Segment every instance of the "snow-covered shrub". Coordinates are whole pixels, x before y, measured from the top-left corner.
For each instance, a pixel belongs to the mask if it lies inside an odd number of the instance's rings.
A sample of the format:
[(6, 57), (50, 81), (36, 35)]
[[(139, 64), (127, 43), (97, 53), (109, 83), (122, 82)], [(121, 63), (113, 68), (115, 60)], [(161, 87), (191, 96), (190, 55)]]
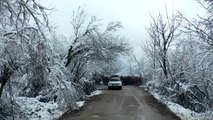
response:
[(11, 114), (11, 107), (10, 102), (6, 101), (2, 99), (0, 99), (0, 119), (3, 120), (7, 118), (7, 117), (11, 115), (10, 112)]
[(145, 86), (147, 89), (152, 91), (164, 96), (169, 100), (173, 102), (177, 103), (184, 107), (188, 109), (190, 109), (196, 112), (204, 112), (209, 110), (212, 109), (212, 100), (213, 102), (212, 95), (212, 86), (211, 88), (212, 82), (212, 74), (213, 68), (212, 64), (210, 64), (212, 60), (212, 53), (209, 51), (204, 49), (204, 45), (206, 45), (200, 43), (195, 40), (189, 42), (187, 41), (183, 41), (179, 44), (178, 45), (175, 51), (171, 51), (171, 56), (169, 60), (170, 64), (170, 72), (172, 77), (169, 79), (165, 79), (161, 77), (162, 73), (158, 72), (156, 72), (153, 68), (153, 72), (155, 71), (155, 73), (152, 78), (159, 78), (157, 79), (151, 79)]
[(85, 78), (81, 78), (80, 81), (79, 81), (85, 94), (88, 95), (92, 94), (90, 93), (93, 92), (95, 89), (96, 91), (96, 85), (94, 80), (89, 80)]

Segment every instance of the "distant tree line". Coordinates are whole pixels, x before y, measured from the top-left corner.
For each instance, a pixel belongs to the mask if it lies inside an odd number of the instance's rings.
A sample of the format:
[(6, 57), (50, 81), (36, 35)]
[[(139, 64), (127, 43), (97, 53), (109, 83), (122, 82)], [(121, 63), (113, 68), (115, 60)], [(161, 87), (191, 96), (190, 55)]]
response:
[[(125, 85), (141, 85), (142, 81), (142, 78), (141, 77), (131, 76), (121, 76), (120, 78), (124, 86)], [(108, 76), (102, 76), (101, 78), (103, 82), (104, 85), (107, 85), (110, 79), (110, 77)]]

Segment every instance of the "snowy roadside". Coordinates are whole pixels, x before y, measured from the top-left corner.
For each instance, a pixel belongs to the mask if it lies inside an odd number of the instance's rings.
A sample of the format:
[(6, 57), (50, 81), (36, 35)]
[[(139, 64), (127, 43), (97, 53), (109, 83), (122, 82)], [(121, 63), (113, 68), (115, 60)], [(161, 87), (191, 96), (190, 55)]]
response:
[[(90, 98), (98, 95), (103, 94), (103, 91), (99, 90), (96, 90), (92, 92), (91, 95), (88, 95), (87, 98)], [(76, 101), (77, 109), (78, 109), (84, 106), (86, 102), (87, 101), (78, 101), (77, 103)]]
[[(162, 96), (157, 93), (152, 91), (147, 91), (151, 94), (159, 101), (162, 103), (163, 103), (174, 113), (183, 120), (213, 120), (213, 116), (211, 112), (202, 113), (201, 115), (201, 113), (197, 113), (189, 109), (187, 109), (178, 104), (175, 103), (167, 100), (164, 96)], [(144, 88), (141, 86), (140, 86), (140, 87)]]
[(19, 115), (19, 119), (24, 120), (51, 120), (59, 118), (63, 113), (62, 111), (58, 109), (58, 104), (53, 102), (53, 101), (47, 103), (41, 102), (35, 98), (21, 97), (17, 97), (16, 99), (18, 106), (19, 106), (22, 113), (23, 114)]
[(101, 90), (95, 90), (97, 91), (94, 91), (91, 93), (92, 94), (87, 97), (91, 97), (105, 93)]
[[(41, 102), (36, 98), (21, 97), (17, 97), (16, 100), (17, 105), (20, 107), (21, 113), (21, 114), (18, 119), (25, 120), (54, 120), (60, 118), (64, 113), (64, 111), (61, 111), (59, 108), (58, 104), (52, 101), (47, 103)], [(99, 95), (103, 93), (103, 91), (99, 90), (97, 90), (93, 92), (92, 91), (91, 95), (87, 96), (89, 98), (94, 96)], [(86, 102), (87, 101), (77, 101), (76, 104), (77, 109), (78, 109), (84, 106)]]

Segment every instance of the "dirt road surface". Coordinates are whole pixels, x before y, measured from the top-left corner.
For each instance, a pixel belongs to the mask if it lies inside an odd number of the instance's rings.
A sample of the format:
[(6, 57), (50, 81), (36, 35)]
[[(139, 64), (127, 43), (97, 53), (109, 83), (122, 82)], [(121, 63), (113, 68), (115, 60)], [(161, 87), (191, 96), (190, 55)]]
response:
[(170, 111), (169, 112), (168, 108), (160, 103), (149, 94), (142, 89), (142, 88), (131, 86), (123, 86), (123, 90), (107, 90), (107, 87), (104, 88), (104, 93), (98, 96), (96, 96), (85, 105), (87, 106), (83, 107), (80, 111), (67, 115), (66, 115), (60, 120), (180, 120), (180, 118), (179, 118)]

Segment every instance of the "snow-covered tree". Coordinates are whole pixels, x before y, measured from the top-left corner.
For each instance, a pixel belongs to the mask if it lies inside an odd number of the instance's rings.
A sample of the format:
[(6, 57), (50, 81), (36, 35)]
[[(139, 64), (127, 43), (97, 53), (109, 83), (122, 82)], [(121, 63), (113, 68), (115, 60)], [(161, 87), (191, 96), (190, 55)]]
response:
[[(106, 63), (111, 63), (115, 61), (116, 61), (119, 56), (119, 54), (126, 53), (128, 52), (129, 48), (128, 49), (128, 44), (124, 42), (124, 39), (116, 34), (116, 33), (122, 26), (120, 22), (110, 22), (104, 30), (101, 29), (103, 26), (100, 25), (100, 20), (93, 16), (89, 18), (87, 14), (80, 7), (75, 14), (74, 12), (71, 22), (71, 23), (73, 27), (74, 35), (72, 42), (68, 51), (67, 61), (65, 66), (67, 66), (71, 64), (72, 71), (75, 72), (76, 79), (78, 80), (88, 71), (82, 71), (82, 68), (89, 63), (93, 62), (94, 63), (98, 63), (102, 62), (103, 64)], [(82, 72), (81, 74), (78, 72)]]
[[(6, 83), (9, 79), (13, 72), (18, 69), (21, 65), (25, 64), (26, 59), (24, 58), (29, 58), (29, 54), (25, 54), (28, 52), (29, 48), (33, 49), (34, 46), (31, 46), (31, 42), (32, 43), (38, 42), (36, 40), (44, 38), (44, 27), (48, 27), (48, 21), (46, 12), (46, 8), (42, 6), (34, 0), (26, 0), (28, 1), (20, 0), (2, 0), (4, 1), (0, 1), (0, 19), (0, 30), (1, 50), (2, 48), (1, 55), (1, 62), (2, 67), (1, 71), (5, 71), (1, 72), (1, 76), (6, 79), (1, 79), (0, 83), (1, 89), (1, 94), (3, 89), (3, 88)], [(11, 72), (4, 72), (9, 68)], [(35, 25), (31, 24), (29, 23), (34, 23)], [(31, 33), (27, 32), (30, 31)]]
[(180, 33), (178, 29), (180, 27), (181, 23), (182, 20), (179, 18), (177, 14), (172, 14), (172, 16), (170, 19), (167, 12), (166, 19), (164, 20), (162, 15), (160, 13), (159, 16), (156, 18), (152, 17), (148, 31), (150, 38), (147, 44), (148, 44), (144, 49), (147, 54), (148, 55), (153, 58), (154, 62), (153, 61), (154, 67), (155, 68), (159, 68), (154, 64), (158, 63), (158, 64), (162, 70), (166, 79), (169, 77), (170, 72), (169, 68), (168, 53), (172, 42), (179, 37)]
[[(165, 56), (167, 65), (168, 77), (166, 82), (161, 76), (161, 74), (165, 73), (155, 67), (155, 69), (152, 69), (151, 73), (156, 72), (160, 72), (160, 74), (155, 74), (155, 78), (154, 78), (146, 84), (147, 87), (165, 96), (170, 100), (194, 111), (199, 112), (204, 112), (208, 110), (212, 111), (212, 106), (211, 104), (213, 100), (212, 96), (213, 96), (212, 92), (213, 90), (211, 86), (213, 85), (212, 78), (213, 69), (212, 60), (212, 14), (212, 1), (206, 1), (198, 0), (199, 4), (203, 6), (207, 14), (203, 17), (199, 17), (195, 19), (191, 20), (187, 19), (180, 13), (176, 17), (177, 19), (173, 22), (177, 22), (178, 24), (177, 30), (181, 28), (182, 33), (178, 41), (173, 42), (174, 39), (166, 46), (167, 50), (166, 54), (163, 53), (165, 47), (164, 45), (165, 41), (155, 42), (155, 39), (149, 44), (151, 49), (148, 49), (149, 56), (151, 56), (150, 61), (156, 65), (155, 61), (153, 61), (153, 56)], [(152, 27), (158, 25), (157, 21), (152, 23), (154, 24), (148, 31), (150, 35), (150, 30), (161, 31), (158, 33), (163, 33), (162, 28), (166, 30), (171, 30), (162, 22), (158, 27)], [(151, 32), (151, 38), (167, 38), (166, 36), (170, 36), (165, 33), (165, 37), (164, 36), (155, 32)], [(156, 58), (158, 65), (163, 66), (163, 58), (161, 62)], [(179, 26), (180, 21), (178, 20), (182, 20), (183, 26)], [(147, 72), (152, 66), (146, 68)], [(158, 81), (162, 79), (164, 81)]]

